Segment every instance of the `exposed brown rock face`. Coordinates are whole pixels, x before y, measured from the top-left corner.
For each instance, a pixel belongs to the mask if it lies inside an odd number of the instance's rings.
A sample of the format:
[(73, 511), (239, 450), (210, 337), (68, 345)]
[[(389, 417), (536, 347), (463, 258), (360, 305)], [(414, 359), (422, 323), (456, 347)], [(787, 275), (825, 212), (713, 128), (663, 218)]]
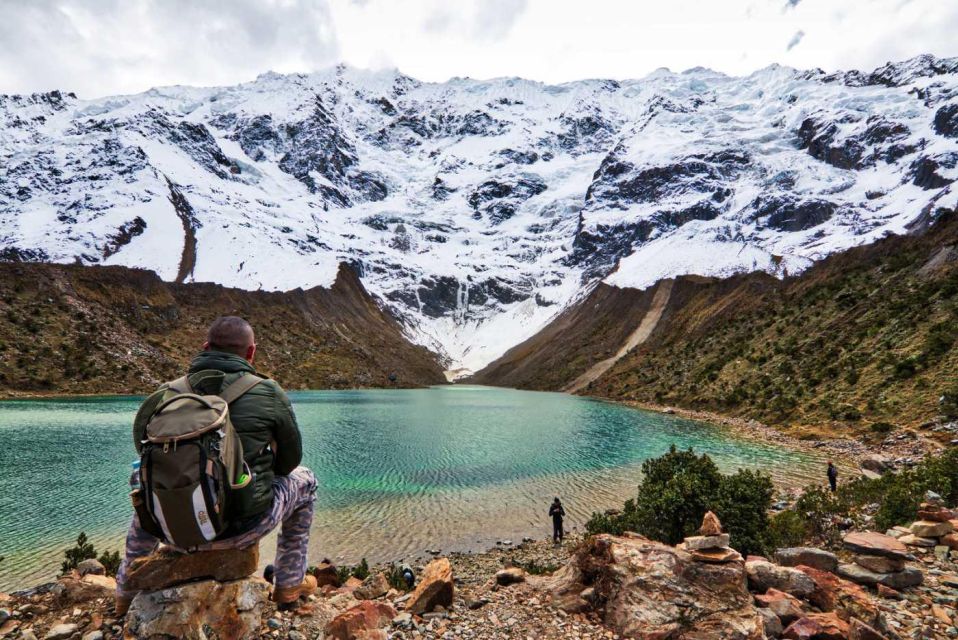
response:
[(624, 638), (690, 640), (694, 638), (725, 638), (729, 640), (748, 640), (762, 638), (765, 622), (754, 606), (746, 585), (744, 566), (741, 561), (713, 564), (697, 562), (686, 551), (637, 536), (622, 537), (598, 535), (574, 555), (571, 561), (551, 578), (537, 581), (539, 587), (552, 593), (556, 602), (580, 594), (590, 585), (594, 590), (593, 598), (605, 623)]
[(198, 640), (207, 638), (214, 634), (222, 640), (245, 640), (258, 637), (263, 613), (268, 602), (269, 584), (259, 579), (245, 579), (231, 582), (205, 581), (179, 585), (158, 591), (140, 593), (134, 599), (126, 620), (128, 633), (134, 638), (177, 638), (187, 640)]
[(154, 591), (185, 582), (203, 579), (209, 579), (224, 582), (243, 579), (256, 573), (259, 558), (258, 545), (246, 549), (234, 550), (209, 551), (185, 554), (179, 553), (166, 549), (136, 560), (131, 565), (128, 576), (128, 589), (132, 591)]
[(804, 607), (801, 601), (797, 598), (791, 595), (776, 589), (770, 589), (764, 594), (755, 595), (756, 604), (760, 607), (766, 608), (770, 610), (780, 619), (783, 624), (789, 624), (800, 617), (804, 614)]
[(389, 585), (385, 575), (383, 573), (377, 572), (366, 578), (360, 586), (354, 590), (353, 594), (357, 599), (364, 600), (369, 600), (379, 598), (385, 595), (389, 590)]
[(452, 604), (454, 593), (454, 586), (451, 566), (447, 558), (442, 558), (431, 561), (425, 568), (416, 587), (406, 605), (406, 611), (419, 615), (433, 611), (438, 606), (448, 607)]
[(849, 629), (849, 625), (832, 613), (810, 613), (791, 624), (783, 633), (782, 637), (788, 640), (847, 640)]
[[(149, 271), (116, 267), (98, 267), (0, 262), (0, 341), (8, 345), (5, 358), (0, 359), (0, 395), (15, 393), (148, 393), (160, 383), (181, 376), (190, 358), (201, 349), (208, 324), (218, 315), (239, 315), (249, 320), (257, 331), (257, 368), (281, 382), (288, 389), (420, 386), (445, 382), (442, 369), (432, 353), (407, 341), (398, 322), (379, 307), (351, 268), (342, 265), (333, 287), (283, 292), (247, 291), (203, 283), (177, 284), (165, 282)], [(18, 359), (30, 361), (36, 366), (18, 367)], [(30, 332), (31, 341), (17, 339)]]
[(806, 598), (810, 603), (823, 611), (830, 612), (834, 611), (841, 617), (846, 620), (856, 617), (874, 626), (883, 626), (883, 620), (880, 612), (875, 602), (861, 586), (841, 578), (832, 573), (805, 566), (800, 566), (796, 568), (809, 576), (815, 582), (815, 590)]

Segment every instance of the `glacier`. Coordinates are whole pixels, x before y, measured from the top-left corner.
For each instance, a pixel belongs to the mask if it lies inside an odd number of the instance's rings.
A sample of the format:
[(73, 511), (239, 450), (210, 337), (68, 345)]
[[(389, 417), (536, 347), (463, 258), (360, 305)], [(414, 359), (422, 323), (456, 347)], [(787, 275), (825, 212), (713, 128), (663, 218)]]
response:
[(168, 281), (216, 283), (246, 289), (281, 290), (331, 285), (342, 261), (354, 266), (367, 289), (401, 321), (410, 339), (439, 353), (452, 379), (477, 370), (536, 332), (600, 281), (619, 287), (646, 288), (661, 279), (689, 273), (717, 277), (757, 269), (785, 278), (832, 252), (927, 226), (958, 201), (958, 60), (922, 56), (873, 70), (829, 73), (772, 66), (741, 78), (699, 68), (678, 73), (662, 69), (638, 80), (586, 80), (553, 86), (517, 78), (424, 83), (395, 71), (366, 71), (340, 65), (310, 74), (264, 74), (249, 83), (217, 88), (163, 87), (135, 95), (82, 100), (66, 92), (0, 96), (0, 259), (128, 266), (151, 269)]

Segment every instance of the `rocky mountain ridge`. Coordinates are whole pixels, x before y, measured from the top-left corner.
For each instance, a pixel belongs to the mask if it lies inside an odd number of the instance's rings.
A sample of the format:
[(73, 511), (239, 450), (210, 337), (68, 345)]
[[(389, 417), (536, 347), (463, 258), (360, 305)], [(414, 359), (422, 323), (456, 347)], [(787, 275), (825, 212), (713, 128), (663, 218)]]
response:
[(68, 93), (0, 96), (0, 257), (6, 260), (115, 265), (152, 269), (169, 282), (211, 282), (252, 290), (283, 290), (333, 285), (341, 261), (354, 265), (365, 287), (401, 322), (408, 337), (440, 354), (446, 366), (463, 374), (478, 369), (536, 332), (599, 283), (642, 289), (663, 278), (687, 274), (724, 276), (745, 271), (796, 273), (827, 254), (929, 224), (958, 198), (958, 60), (923, 56), (869, 72), (826, 73), (773, 66), (741, 78), (698, 68), (679, 73), (661, 69), (638, 81), (590, 80), (552, 86), (515, 78), (424, 83), (394, 71), (367, 72), (340, 66), (308, 75), (265, 74), (250, 83), (220, 88), (165, 87), (140, 94), (83, 101)]

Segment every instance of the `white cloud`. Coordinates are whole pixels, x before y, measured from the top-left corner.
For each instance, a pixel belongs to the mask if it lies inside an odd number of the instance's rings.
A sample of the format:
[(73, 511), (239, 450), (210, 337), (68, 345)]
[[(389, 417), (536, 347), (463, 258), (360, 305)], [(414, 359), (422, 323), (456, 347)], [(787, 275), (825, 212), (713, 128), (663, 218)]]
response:
[(522, 76), (553, 83), (587, 77), (638, 78), (663, 65), (676, 70), (702, 65), (731, 74), (745, 74), (775, 62), (798, 67), (873, 69), (885, 62), (928, 52), (942, 56), (958, 55), (958, 3), (939, 0), (710, 0), (636, 0), (629, 2), (615, 0), (413, 0), (0, 0), (0, 92), (21, 92), (58, 88), (89, 96), (138, 91), (162, 84), (228, 84), (250, 79), (264, 71), (309, 71), (341, 61), (360, 67), (395, 66), (418, 79), (441, 81), (453, 76)]
[(790, 51), (799, 44), (805, 35), (805, 31), (799, 30), (792, 36), (787, 45), (786, 50)]

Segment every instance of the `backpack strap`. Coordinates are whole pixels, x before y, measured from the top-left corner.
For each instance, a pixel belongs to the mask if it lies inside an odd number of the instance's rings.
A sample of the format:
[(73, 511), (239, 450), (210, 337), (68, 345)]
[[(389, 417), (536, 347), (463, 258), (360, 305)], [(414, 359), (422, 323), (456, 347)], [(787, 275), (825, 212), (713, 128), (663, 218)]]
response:
[(265, 379), (250, 373), (245, 373), (218, 394), (227, 404), (230, 404), (252, 389), (254, 387), (265, 380)]
[(189, 382), (188, 374), (168, 383), (168, 389), (180, 394), (191, 394), (194, 392)]

